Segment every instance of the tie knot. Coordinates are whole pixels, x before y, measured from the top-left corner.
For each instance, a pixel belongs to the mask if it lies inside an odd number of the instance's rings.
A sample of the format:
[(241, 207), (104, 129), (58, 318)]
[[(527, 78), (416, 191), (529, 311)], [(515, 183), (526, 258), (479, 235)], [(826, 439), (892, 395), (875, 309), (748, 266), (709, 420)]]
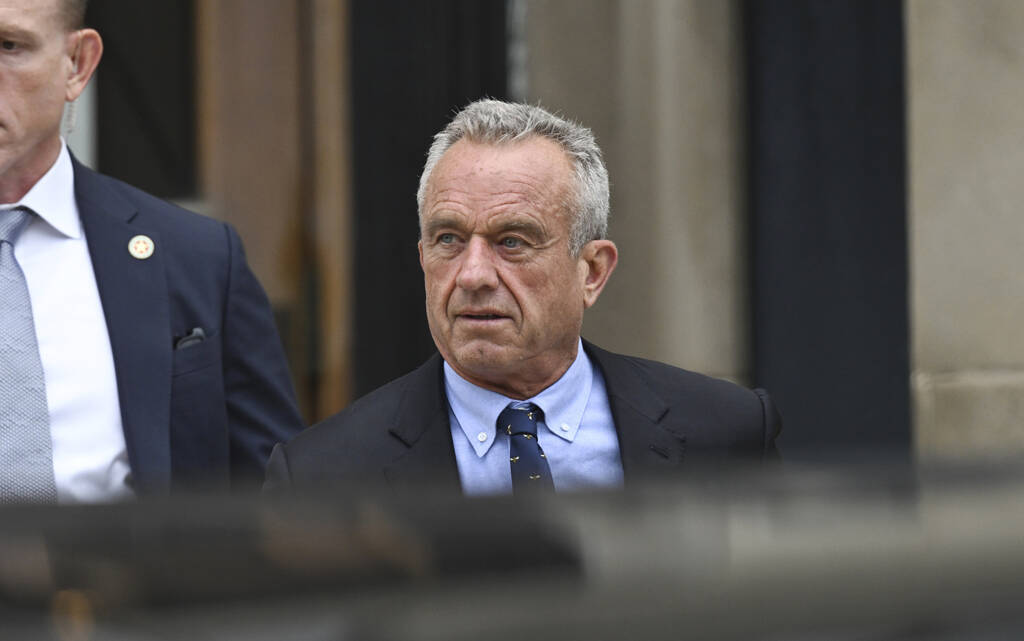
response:
[(23, 207), (19, 208), (0, 210), (0, 242), (6, 241), (13, 245), (17, 240), (24, 228), (28, 223), (31, 211)]
[(537, 422), (543, 420), (543, 414), (541, 409), (532, 403), (511, 403), (499, 414), (497, 427), (499, 431), (503, 431), (510, 435), (519, 434), (537, 435)]

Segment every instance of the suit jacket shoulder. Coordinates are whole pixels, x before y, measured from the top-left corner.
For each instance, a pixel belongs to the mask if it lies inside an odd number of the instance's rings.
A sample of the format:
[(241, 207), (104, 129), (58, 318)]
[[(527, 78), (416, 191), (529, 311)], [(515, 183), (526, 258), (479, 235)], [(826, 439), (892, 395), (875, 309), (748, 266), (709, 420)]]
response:
[(448, 406), (444, 390), (441, 357), (436, 354), (418, 369), (383, 386), (356, 401), (346, 409), (304, 431), (290, 442), (276, 446), (268, 464), (266, 488), (271, 489), (288, 486), (307, 487), (336, 483), (382, 486), (393, 488), (439, 486), (450, 490), (459, 486), (453, 446), (451, 442)]
[(627, 429), (630, 422), (650, 422), (680, 439), (683, 450), (680, 460), (718, 462), (723, 460), (772, 459), (778, 456), (775, 440), (781, 430), (781, 420), (769, 395), (763, 389), (750, 390), (725, 380), (717, 379), (660, 362), (612, 353), (585, 342), (585, 349), (597, 364), (605, 378), (609, 401), (619, 430), (620, 444), (625, 449), (632, 436)]
[(147, 223), (154, 226), (162, 232), (189, 237), (207, 234), (223, 227), (224, 223), (185, 209), (117, 179), (94, 171), (74, 161), (76, 198), (84, 216), (95, 215), (98, 210), (122, 220), (143, 216)]

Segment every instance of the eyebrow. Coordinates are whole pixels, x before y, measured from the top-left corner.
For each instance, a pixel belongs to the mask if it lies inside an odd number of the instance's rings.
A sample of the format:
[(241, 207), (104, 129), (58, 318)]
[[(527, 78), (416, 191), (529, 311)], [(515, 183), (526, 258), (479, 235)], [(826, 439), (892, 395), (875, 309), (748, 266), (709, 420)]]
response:
[(539, 237), (544, 235), (543, 228), (531, 220), (511, 220), (498, 225), (496, 231), (501, 232), (518, 231), (531, 236)]
[(26, 40), (33, 39), (34, 35), (31, 31), (16, 24), (0, 22), (0, 38), (16, 40)]
[(427, 238), (432, 236), (440, 230), (446, 228), (461, 229), (462, 226), (457, 218), (453, 216), (440, 216), (425, 224), (423, 231), (423, 237)]

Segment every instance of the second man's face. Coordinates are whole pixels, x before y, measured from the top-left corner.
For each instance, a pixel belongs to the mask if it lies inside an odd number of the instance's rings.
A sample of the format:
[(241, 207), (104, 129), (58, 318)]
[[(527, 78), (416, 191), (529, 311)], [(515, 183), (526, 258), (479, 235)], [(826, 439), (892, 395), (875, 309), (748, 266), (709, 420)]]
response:
[(570, 218), (565, 205), (573, 200), (571, 190), (572, 166), (559, 145), (540, 136), (515, 143), (494, 146), (461, 139), (444, 154), (430, 177), (424, 203), (419, 256), (424, 273), (428, 322), (435, 343), (444, 358), (461, 376), (478, 385), (518, 399), (533, 395), (557, 380), (575, 358), (584, 309), (585, 262), (569, 255)]
[(66, 85), (71, 63), (67, 50), (67, 35), (62, 24), (58, 0), (0, 0), (0, 179), (10, 180), (13, 173), (41, 174), (55, 158), (59, 149), (58, 132), (67, 90)]

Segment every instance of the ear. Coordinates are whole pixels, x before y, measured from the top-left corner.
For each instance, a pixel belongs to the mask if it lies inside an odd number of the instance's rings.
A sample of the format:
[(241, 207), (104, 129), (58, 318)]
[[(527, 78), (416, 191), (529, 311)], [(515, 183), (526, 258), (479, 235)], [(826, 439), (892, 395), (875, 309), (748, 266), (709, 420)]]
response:
[(421, 266), (421, 271), (423, 268), (423, 245), (422, 240), (419, 240), (417, 244), (418, 251), (419, 257), (419, 262)]
[(597, 300), (607, 282), (617, 263), (618, 255), (616, 244), (609, 240), (595, 240), (587, 243), (583, 248), (579, 259), (580, 273), (582, 281), (585, 308), (591, 307)]
[(68, 34), (67, 44), (70, 67), (66, 83), (65, 100), (69, 102), (74, 101), (84, 90), (95, 70), (101, 58), (103, 50), (102, 40), (98, 32), (93, 29), (81, 29)]

